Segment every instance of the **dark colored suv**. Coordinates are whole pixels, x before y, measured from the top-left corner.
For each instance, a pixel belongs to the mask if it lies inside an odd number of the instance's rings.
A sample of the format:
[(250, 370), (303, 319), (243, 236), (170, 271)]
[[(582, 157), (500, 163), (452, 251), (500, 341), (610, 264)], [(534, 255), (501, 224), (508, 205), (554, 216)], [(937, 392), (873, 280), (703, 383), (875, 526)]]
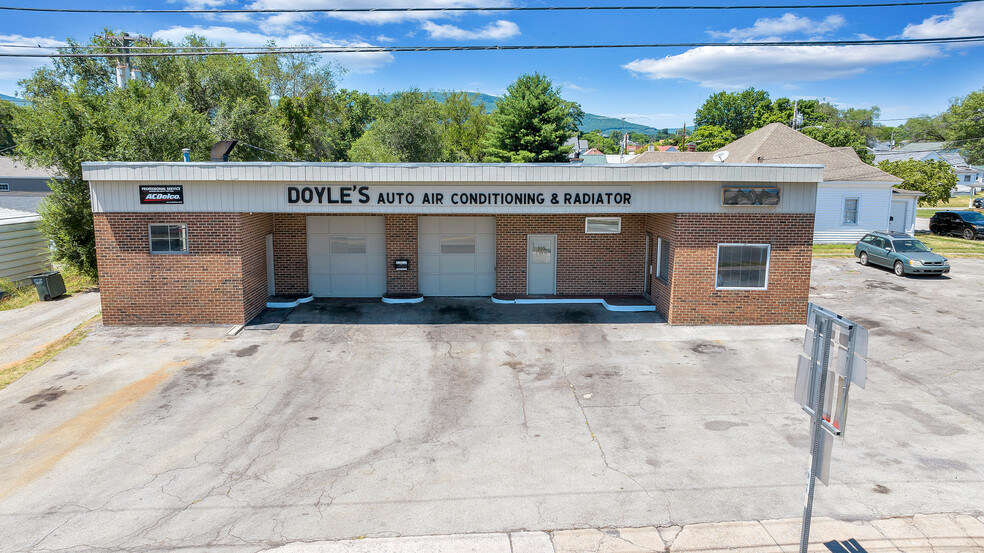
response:
[(930, 231), (935, 234), (942, 235), (957, 235), (969, 240), (984, 237), (984, 216), (975, 211), (940, 211), (935, 213), (930, 220)]
[(973, 207), (977, 208), (979, 209), (984, 208), (984, 197), (980, 198), (975, 198), (973, 201)]

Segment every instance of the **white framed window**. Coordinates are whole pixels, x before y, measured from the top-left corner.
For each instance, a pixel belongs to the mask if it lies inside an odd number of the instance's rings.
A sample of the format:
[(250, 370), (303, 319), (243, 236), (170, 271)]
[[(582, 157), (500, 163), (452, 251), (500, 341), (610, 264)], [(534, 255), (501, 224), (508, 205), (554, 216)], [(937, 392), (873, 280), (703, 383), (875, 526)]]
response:
[(153, 254), (188, 254), (187, 228), (187, 224), (182, 224), (168, 223), (166, 224), (149, 224), (149, 232), (150, 252)]
[(664, 282), (668, 282), (669, 276), (669, 242), (658, 236), (657, 241), (656, 266), (656, 277)]
[[(966, 182), (970, 182), (971, 180), (971, 174), (970, 176), (969, 174), (964, 176), (964, 181)], [(1, 184), (0, 186), (2, 186)], [(1, 187), (0, 189), (2, 189)]]
[(842, 224), (856, 225), (858, 224), (859, 202), (859, 198), (845, 198), (844, 200)]
[(587, 217), (585, 220), (585, 233), (590, 234), (619, 234), (621, 225), (621, 217)]
[(0, 183), (0, 191), (8, 191), (10, 190), (9, 183)]
[(766, 290), (768, 286), (768, 280), (771, 244), (718, 244), (715, 283), (715, 288), (721, 290)]

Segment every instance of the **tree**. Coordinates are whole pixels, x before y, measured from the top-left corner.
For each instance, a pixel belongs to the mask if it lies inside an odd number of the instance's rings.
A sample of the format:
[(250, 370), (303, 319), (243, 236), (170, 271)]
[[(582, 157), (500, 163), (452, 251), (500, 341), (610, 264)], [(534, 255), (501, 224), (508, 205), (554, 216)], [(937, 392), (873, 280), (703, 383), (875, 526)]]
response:
[(443, 160), (450, 162), (478, 162), (483, 160), (482, 142), (491, 124), (491, 116), (485, 112), (484, 104), (473, 102), (473, 98), (478, 98), (465, 92), (447, 92), (441, 105), (442, 133), (442, 141), (444, 149)]
[(825, 126), (821, 127), (810, 127), (802, 129), (802, 133), (831, 147), (852, 147), (858, 155), (865, 163), (872, 164), (874, 160), (874, 156), (868, 149), (865, 137), (858, 133), (848, 128), (842, 127), (840, 128), (836, 127)]
[(940, 201), (946, 202), (951, 196), (952, 190), (956, 187), (957, 179), (956, 174), (947, 162), (940, 160), (934, 160), (922, 161), (910, 159), (906, 160), (894, 161), (885, 160), (880, 162), (877, 167), (904, 180), (899, 188), (923, 192), (925, 195), (919, 202), (934, 206)]
[(694, 122), (696, 127), (711, 125), (722, 127), (738, 137), (744, 136), (748, 132), (755, 127), (755, 114), (759, 106), (763, 104), (768, 105), (770, 101), (768, 93), (764, 91), (749, 88), (738, 93), (720, 92), (710, 96), (696, 112)]
[(798, 114), (802, 120), (795, 127), (800, 128), (826, 123), (825, 115), (821, 109), (821, 103), (816, 100), (802, 100), (794, 101), (787, 98), (779, 98), (774, 101), (759, 103), (755, 110), (754, 128), (760, 128), (772, 123), (778, 122), (792, 127), (794, 114)]
[(732, 132), (722, 127), (713, 125), (708, 125), (697, 128), (687, 140), (696, 143), (696, 150), (704, 152), (717, 150), (737, 139)]
[[(257, 75), (265, 83), (271, 94), (279, 99), (286, 98), (303, 98), (315, 91), (328, 96), (335, 92), (336, 85), (336, 76), (344, 73), (344, 69), (337, 65), (319, 63), (321, 59), (320, 55), (309, 53), (272, 54), (259, 55), (253, 62)], [(267, 46), (275, 49), (276, 43), (269, 40)]]
[(580, 138), (587, 141), (589, 148), (594, 148), (606, 154), (617, 154), (619, 147), (611, 138), (605, 137), (595, 130), (591, 132), (583, 135)]
[(548, 78), (538, 73), (522, 75), (508, 87), (507, 93), (497, 104), (492, 116), (492, 124), (484, 144), (486, 159), (490, 161), (509, 162), (566, 162), (570, 149), (563, 144), (576, 133), (584, 114), (579, 105), (561, 98), (559, 87), (555, 87)]
[(14, 114), (19, 108), (11, 102), (0, 100), (0, 155), (6, 155), (10, 154), (15, 143), (12, 130)]
[(943, 115), (943, 119), (946, 124), (946, 137), (950, 142), (947, 147), (961, 149), (969, 163), (976, 164), (984, 163), (984, 108), (984, 89), (972, 92), (966, 96), (955, 100)]
[(441, 107), (434, 98), (414, 89), (393, 94), (387, 102), (378, 105), (378, 116), (367, 131), (354, 141), (348, 155), (352, 161), (375, 162), (440, 162), (444, 153), (442, 137)]

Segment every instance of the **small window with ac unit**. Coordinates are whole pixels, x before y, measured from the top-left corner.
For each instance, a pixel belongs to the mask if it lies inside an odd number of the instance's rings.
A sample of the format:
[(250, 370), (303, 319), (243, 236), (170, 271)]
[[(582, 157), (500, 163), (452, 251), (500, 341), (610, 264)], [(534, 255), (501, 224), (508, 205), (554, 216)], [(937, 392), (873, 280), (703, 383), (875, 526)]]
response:
[(10, 189), (9, 183), (0, 183), (0, 191), (9, 191)]
[(621, 229), (621, 217), (589, 217), (585, 219), (585, 233), (590, 234), (619, 234)]

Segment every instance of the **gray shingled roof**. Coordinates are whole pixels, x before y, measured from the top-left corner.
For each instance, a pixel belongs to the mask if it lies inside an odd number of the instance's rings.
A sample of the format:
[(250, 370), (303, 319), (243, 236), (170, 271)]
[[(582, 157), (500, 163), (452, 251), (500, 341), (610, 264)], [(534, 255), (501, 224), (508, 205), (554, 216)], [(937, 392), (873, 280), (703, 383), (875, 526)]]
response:
[(730, 153), (727, 163), (760, 163), (825, 164), (824, 182), (889, 182), (900, 183), (901, 179), (863, 162), (852, 148), (846, 147), (833, 148), (809, 137), (781, 123), (772, 123), (745, 136), (727, 145), (719, 150), (726, 150)]
[(57, 176), (57, 171), (51, 168), (31, 167), (9, 156), (0, 156), (0, 177), (17, 178), (52, 178)]

